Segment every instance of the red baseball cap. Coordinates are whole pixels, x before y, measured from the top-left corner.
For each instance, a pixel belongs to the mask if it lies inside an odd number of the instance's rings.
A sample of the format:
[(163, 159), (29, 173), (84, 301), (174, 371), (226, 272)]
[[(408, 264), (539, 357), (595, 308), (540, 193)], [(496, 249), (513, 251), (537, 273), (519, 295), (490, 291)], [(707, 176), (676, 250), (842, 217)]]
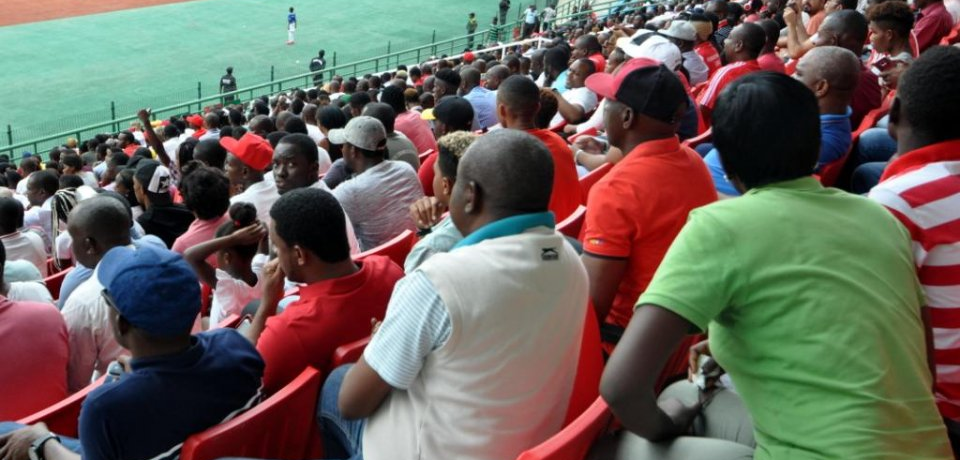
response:
[(199, 115), (195, 114), (188, 117), (187, 117), (186, 121), (190, 124), (198, 128), (203, 126), (203, 119), (204, 118)]
[(248, 132), (238, 140), (231, 137), (224, 137), (220, 139), (220, 143), (229, 153), (233, 155), (250, 168), (259, 171), (263, 171), (271, 164), (273, 156), (273, 149), (268, 141), (255, 134)]
[(646, 58), (635, 58), (624, 63), (614, 75), (603, 73), (594, 73), (585, 80), (585, 86), (598, 95), (609, 100), (620, 102), (628, 106), (636, 112), (667, 123), (673, 123), (678, 106), (688, 100), (687, 94), (678, 77), (657, 60)]
[(473, 52), (469, 51), (468, 51), (463, 54), (463, 61), (466, 63), (471, 63), (475, 60), (475, 56)]

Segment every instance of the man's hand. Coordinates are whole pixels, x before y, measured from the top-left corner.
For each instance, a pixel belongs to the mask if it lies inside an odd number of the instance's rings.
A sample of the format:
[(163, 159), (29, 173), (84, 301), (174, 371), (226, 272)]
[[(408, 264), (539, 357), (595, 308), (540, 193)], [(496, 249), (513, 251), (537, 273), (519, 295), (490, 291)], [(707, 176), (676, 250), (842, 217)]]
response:
[(709, 347), (709, 340), (704, 340), (694, 345), (689, 349), (688, 360), (688, 377), (692, 380), (694, 375), (698, 374), (700, 369), (699, 362), (701, 356), (712, 356)]
[(374, 317), (372, 317), (371, 320), (371, 336), (375, 335), (379, 329), (383, 322), (378, 320)]
[(909, 64), (899, 61), (894, 61), (894, 65), (890, 66), (887, 70), (881, 72), (880, 77), (882, 81), (882, 86), (886, 89), (891, 90), (895, 90), (898, 85), (899, 79), (909, 66)]
[(604, 153), (605, 144), (599, 141), (595, 137), (589, 136), (582, 136), (574, 142), (575, 151), (578, 149), (588, 153), (600, 155)]
[(434, 196), (422, 198), (413, 203), (410, 207), (410, 215), (419, 229), (428, 229), (437, 224), (441, 219), (443, 214), (447, 208)]
[(275, 300), (281, 299), (283, 295), (284, 281), (285, 275), (279, 263), (279, 259), (274, 259), (265, 264), (262, 272), (263, 280), (263, 294), (264, 298), (270, 297)]
[(671, 398), (658, 403), (659, 408), (670, 420), (672, 424), (671, 433), (674, 437), (684, 435), (688, 433), (693, 422), (696, 417), (700, 413), (702, 405), (699, 402), (691, 406), (686, 405), (678, 399)]
[(267, 228), (260, 222), (248, 226), (236, 231), (230, 235), (231, 242), (233, 245), (242, 246), (250, 245), (259, 243), (267, 234)]
[(29, 458), (29, 452), (31, 444), (38, 439), (50, 432), (46, 425), (42, 422), (34, 425), (25, 427), (2, 436), (0, 436), (0, 460), (24, 460)]
[(789, 26), (796, 26), (798, 21), (798, 15), (795, 9), (796, 3), (794, 2), (788, 2), (787, 7), (784, 9), (783, 14), (784, 22)]
[(152, 109), (148, 108), (143, 108), (145, 109), (140, 109), (137, 113), (137, 118), (145, 124), (145, 126), (150, 123), (150, 117), (152, 113)]

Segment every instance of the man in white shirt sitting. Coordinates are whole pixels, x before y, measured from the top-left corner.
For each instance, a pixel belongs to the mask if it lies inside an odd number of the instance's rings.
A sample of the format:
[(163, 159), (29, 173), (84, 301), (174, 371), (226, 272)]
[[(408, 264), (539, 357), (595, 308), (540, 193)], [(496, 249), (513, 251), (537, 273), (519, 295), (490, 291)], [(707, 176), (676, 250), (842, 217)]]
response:
[(42, 231), (45, 247), (48, 254), (52, 251), (53, 240), (52, 221), (52, 206), (53, 198), (59, 188), (59, 178), (54, 171), (45, 170), (34, 172), (27, 180), (27, 186), (25, 195), (32, 206), (26, 212), (24, 218), (24, 226), (37, 228)]
[(274, 181), (264, 179), (264, 172), (271, 165), (273, 158), (273, 149), (266, 140), (248, 131), (239, 141), (230, 137), (221, 138), (220, 143), (228, 152), (225, 164), (225, 171), (230, 181), (231, 195), (230, 203), (247, 202), (252, 204), (257, 208), (258, 219), (266, 225), (270, 222), (269, 211), (275, 201), (280, 197)]
[(386, 160), (386, 131), (380, 120), (367, 116), (359, 116), (350, 120), (344, 129), (331, 130), (327, 136), (331, 143), (343, 145), (343, 157), (347, 166), (356, 176), (340, 184), (333, 192), (352, 221), (362, 250), (368, 250), (384, 243), (408, 229), (412, 231), (417, 230), (406, 212), (412, 204), (424, 195), (417, 173), (408, 163)]
[(24, 207), (16, 198), (5, 197), (0, 199), (0, 239), (6, 251), (7, 257), (10, 261), (21, 260), (28, 261), (36, 267), (44, 278), (48, 276), (47, 263), (47, 256), (43, 241), (39, 234), (29, 231), (21, 231), (24, 221)]
[(593, 74), (596, 68), (594, 63), (590, 59), (582, 58), (573, 62), (568, 69), (566, 83), (567, 91), (557, 95), (558, 111), (550, 123), (550, 127), (555, 127), (565, 122), (575, 124), (586, 121), (588, 116), (596, 109), (598, 102), (597, 95), (587, 88), (584, 83), (587, 77)]

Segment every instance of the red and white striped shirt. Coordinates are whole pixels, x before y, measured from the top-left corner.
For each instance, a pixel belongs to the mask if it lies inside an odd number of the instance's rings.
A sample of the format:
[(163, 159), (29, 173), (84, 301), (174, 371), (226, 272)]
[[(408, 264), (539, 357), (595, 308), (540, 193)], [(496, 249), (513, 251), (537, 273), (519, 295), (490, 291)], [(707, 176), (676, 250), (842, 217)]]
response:
[(742, 61), (733, 63), (723, 67), (712, 76), (706, 89), (700, 94), (697, 102), (702, 106), (704, 106), (712, 110), (722, 90), (730, 83), (744, 75), (761, 70), (759, 65), (755, 59), (748, 61)]
[(880, 182), (870, 193), (870, 197), (887, 207), (905, 226), (911, 234), (919, 279), (926, 295), (934, 337), (935, 361), (937, 366), (936, 395), (938, 407), (942, 415), (960, 421), (960, 139), (936, 144), (909, 152), (889, 164)]

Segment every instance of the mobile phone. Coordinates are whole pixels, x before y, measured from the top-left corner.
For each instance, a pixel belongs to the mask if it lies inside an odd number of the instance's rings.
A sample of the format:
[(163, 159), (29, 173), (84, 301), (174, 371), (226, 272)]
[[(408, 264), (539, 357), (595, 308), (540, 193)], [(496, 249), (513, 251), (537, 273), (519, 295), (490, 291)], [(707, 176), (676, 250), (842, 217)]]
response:
[(882, 72), (886, 71), (894, 65), (894, 62), (888, 57), (882, 57), (873, 63), (873, 67)]

